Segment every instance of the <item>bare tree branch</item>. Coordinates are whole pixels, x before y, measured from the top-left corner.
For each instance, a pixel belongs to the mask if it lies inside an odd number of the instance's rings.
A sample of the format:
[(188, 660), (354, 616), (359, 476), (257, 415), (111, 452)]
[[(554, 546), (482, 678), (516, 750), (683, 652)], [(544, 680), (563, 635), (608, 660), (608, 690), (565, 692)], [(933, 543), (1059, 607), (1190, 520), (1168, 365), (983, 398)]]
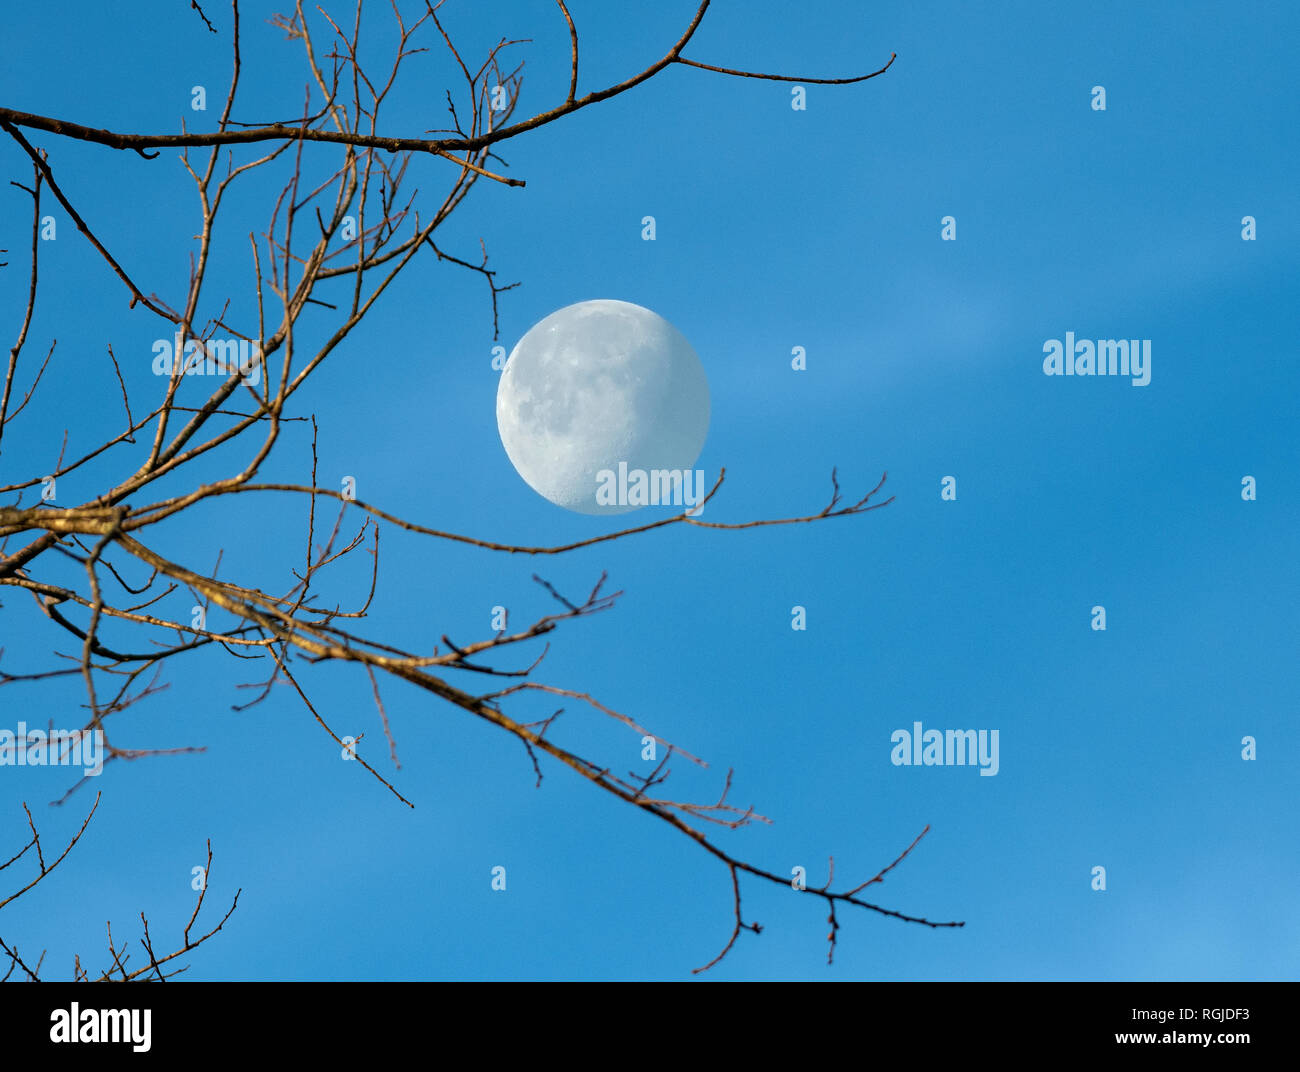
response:
[[(173, 341), (172, 363), (152, 400), (134, 405), (114, 347), (106, 342), (116, 388), (101, 365), (118, 434), (100, 444), (69, 447), (66, 430), (53, 469), (18, 475), (0, 491), (18, 499), (0, 506), (0, 585), (28, 591), (39, 614), (78, 642), (47, 665), (0, 667), (0, 689), (33, 688), (76, 673), (85, 692), (86, 732), (102, 733), (107, 762), (199, 750), (128, 748), (116, 740), (125, 713), (163, 689), (162, 669), (199, 651), (229, 659), (231, 670), (250, 670), (248, 710), (286, 683), (334, 744), (407, 807), (415, 805), (358, 750), (362, 736), (343, 738), (331, 727), (328, 701), (308, 698), (309, 672), (321, 663), (354, 664), (367, 680), (394, 770), (401, 767), (380, 681), (398, 681), (494, 726), (522, 744), (539, 786), (549, 760), (691, 840), (728, 870), (735, 926), (711, 968), (732, 949), (743, 930), (762, 931), (741, 914), (741, 878), (786, 886), (788, 880), (723, 848), (722, 832), (770, 821), (750, 805), (732, 804), (733, 772), (701, 800), (665, 795), (675, 757), (702, 769), (705, 762), (573, 684), (540, 680), (551, 645), (594, 615), (615, 609), (621, 592), (606, 593), (604, 572), (586, 595), (569, 596), (535, 575), (549, 602), (529, 625), (469, 638), (443, 630), (437, 647), (368, 630), (364, 624), (381, 583), (379, 525), (492, 553), (557, 556), (678, 525), (729, 532), (854, 517), (893, 503), (879, 500), (886, 477), (854, 502), (843, 503), (836, 469), (828, 504), (814, 512), (736, 521), (703, 520), (700, 508), (556, 546), (507, 543), (418, 523), (318, 482), (317, 417), (298, 403), (308, 382), (322, 378), (391, 284), (418, 258), (478, 274), (488, 283), (494, 339), (499, 335), (499, 298), (519, 283), (500, 284), (481, 237), (475, 254), (435, 236), (481, 178), (521, 188), (495, 147), (632, 90), (677, 64), (731, 77), (842, 86), (881, 76), (893, 65), (848, 78), (796, 78), (708, 64), (683, 56), (711, 5), (705, 0), (660, 60), (615, 84), (579, 95), (579, 33), (565, 0), (556, 0), (569, 35), (568, 92), (550, 108), (516, 121), (524, 64), (513, 62), (524, 42), (501, 38), (476, 66), (463, 55), (432, 2), (410, 19), (393, 3), (395, 39), (376, 67), (373, 46), (362, 47), (362, 7), (354, 2), (351, 20), (295, 5), (271, 21), (303, 55), (308, 80), (301, 100), (262, 112), (287, 117), (261, 123), (234, 118), (242, 68), (240, 8), (233, 0), (230, 83), (215, 130), (157, 134), (103, 130), (67, 120), (0, 107), (0, 125), (31, 167), (33, 214), (28, 298), (9, 354), (0, 404), (0, 438), (42, 385), (55, 345), (34, 375), (19, 367), (35, 316), (42, 191), (46, 186), (128, 298)], [(76, 208), (74, 185), (57, 180), (55, 156), (28, 140), (31, 131), (159, 159), (159, 149), (178, 149), (180, 181), (194, 184), (198, 214), (188, 272), (154, 292), (139, 266), (127, 270)], [(232, 495), (253, 495), (264, 510), (302, 505), (305, 539), (277, 594), (224, 575), (216, 547), (165, 555), (159, 525), (224, 505)], [(432, 138), (388, 133), (385, 111), (404, 65), (430, 50), (416, 44), (422, 35), (449, 59), (463, 84), (445, 94), (452, 127)], [(570, 730), (594, 720), (665, 748), (650, 774), (614, 775), (621, 764), (589, 758), (564, 743)], [(101, 979), (167, 978), (183, 968), (167, 966), (220, 931), (236, 905), (200, 938), (190, 935), (204, 904), (206, 883), (175, 951), (157, 956), (149, 921), (142, 915), (144, 966), (108, 933), (110, 962)], [(858, 886), (835, 890), (833, 860), (826, 886), (808, 891), (828, 904), (832, 958), (842, 905), (933, 928), (959, 927), (865, 901), (860, 895), (902, 863), (928, 828), (889, 865)], [(258, 479), (294, 421), (312, 423), (309, 483)], [(107, 472), (94, 496), (74, 506), (23, 505), (23, 494), (57, 476)], [(245, 260), (254, 297), (242, 322), (239, 303), (210, 280), (214, 260), (229, 249)], [(265, 229), (226, 225), (228, 192), (268, 182)], [(408, 163), (419, 156), (445, 159), (445, 188), (426, 205), (407, 181)], [(339, 565), (359, 552), (370, 557), (367, 590), (346, 600), (330, 593)], [(0, 871), (33, 852), (40, 874), (0, 906), (31, 889), (66, 857), (86, 826), (48, 868), (29, 812), (31, 839)], [(41, 963), (0, 942), (10, 973), (36, 979)], [(519, 707), (559, 696), (573, 703), (533, 721)], [(185, 621), (167, 610), (172, 593), (188, 594), (202, 614)], [(332, 528), (316, 516), (320, 501), (340, 503)], [(480, 693), (469, 686), (486, 678), (510, 679), (500, 690)], [(725, 480), (725, 468), (701, 503), (713, 508)], [(122, 446), (138, 443), (140, 452), (121, 465)], [(194, 0), (190, 5), (211, 32), (217, 30)], [(227, 362), (230, 345), (251, 358)], [(92, 977), (77, 957), (74, 978)], [(231, 619), (210, 628), (208, 612)]]

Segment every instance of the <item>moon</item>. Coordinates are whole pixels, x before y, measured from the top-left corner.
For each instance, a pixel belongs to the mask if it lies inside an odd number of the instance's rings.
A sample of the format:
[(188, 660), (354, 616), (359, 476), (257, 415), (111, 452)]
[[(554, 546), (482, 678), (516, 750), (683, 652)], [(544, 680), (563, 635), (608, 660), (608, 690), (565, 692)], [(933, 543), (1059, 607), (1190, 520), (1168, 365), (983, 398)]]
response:
[(498, 431), (507, 455), (524, 482), (552, 503), (583, 515), (618, 514), (641, 508), (635, 505), (597, 504), (598, 473), (626, 464), (628, 470), (690, 470), (700, 455), (709, 428), (710, 398), (707, 376), (698, 356), (685, 336), (664, 318), (646, 308), (625, 301), (602, 299), (573, 304), (552, 313), (528, 330), (513, 349), (500, 376), (496, 405)]

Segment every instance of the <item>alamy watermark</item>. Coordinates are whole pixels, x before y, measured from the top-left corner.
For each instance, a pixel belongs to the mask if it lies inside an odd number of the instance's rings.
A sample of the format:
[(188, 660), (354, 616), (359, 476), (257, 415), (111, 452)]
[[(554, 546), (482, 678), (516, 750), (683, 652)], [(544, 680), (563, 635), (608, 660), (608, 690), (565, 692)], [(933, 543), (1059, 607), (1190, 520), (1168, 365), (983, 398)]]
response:
[(261, 344), (244, 339), (182, 339), (182, 333), (178, 332), (173, 339), (159, 339), (153, 345), (154, 358), (152, 364), (153, 373), (160, 376), (231, 375), (238, 372), (243, 374), (242, 381), (247, 386), (257, 386), (261, 381)]
[(923, 730), (921, 721), (913, 722), (912, 730), (900, 729), (893, 731), (890, 740), (895, 746), (891, 752), (891, 762), (896, 766), (979, 765), (981, 776), (997, 776), (999, 769), (999, 730), (950, 729), (946, 730), (932, 729)]
[(598, 506), (621, 506), (674, 505), (687, 507), (686, 513), (698, 517), (702, 512), (702, 503), (706, 493), (704, 483), (705, 474), (702, 470), (660, 469), (645, 470), (638, 468), (630, 469), (625, 461), (619, 461), (617, 472), (611, 469), (603, 469), (596, 473), (597, 484), (595, 499)]
[(49, 1038), (52, 1043), (96, 1043), (129, 1044), (134, 1052), (148, 1052), (151, 1048), (151, 1009), (136, 1009), (126, 1008), (114, 1009), (82, 1008), (78, 1002), (71, 1002), (69, 1008), (56, 1008), (51, 1013)]
[(0, 767), (13, 766), (82, 766), (86, 776), (97, 776), (102, 772), (104, 761), (104, 736), (101, 730), (68, 730), (52, 729), (48, 732), (38, 729), (28, 730), (26, 722), (19, 721), (16, 731), (0, 728)]
[(1133, 386), (1145, 386), (1151, 382), (1151, 340), (1101, 339), (1095, 341), (1086, 339), (1076, 340), (1073, 332), (1067, 332), (1064, 340), (1050, 339), (1043, 344), (1043, 372), (1047, 375), (1082, 376), (1128, 376)]

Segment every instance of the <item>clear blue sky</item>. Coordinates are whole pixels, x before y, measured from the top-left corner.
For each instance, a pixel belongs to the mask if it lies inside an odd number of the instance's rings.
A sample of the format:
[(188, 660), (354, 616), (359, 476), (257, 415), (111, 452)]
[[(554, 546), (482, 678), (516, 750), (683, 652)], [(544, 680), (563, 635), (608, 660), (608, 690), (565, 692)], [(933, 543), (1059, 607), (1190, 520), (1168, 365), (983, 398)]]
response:
[[(439, 235), (446, 250), (470, 258), (482, 236), (503, 280), (502, 345), (560, 306), (595, 297), (649, 306), (690, 338), (708, 373), (714, 410), (700, 467), (729, 474), (711, 520), (798, 515), (824, 506), (834, 465), (850, 498), (887, 473), (893, 505), (856, 519), (735, 533), (674, 529), (543, 561), (449, 546), (384, 527), (381, 582), (368, 632), (419, 647), (485, 636), (496, 603), (519, 625), (555, 607), (530, 576), (582, 593), (607, 569), (619, 608), (560, 630), (539, 680), (590, 692), (712, 763), (704, 773), (679, 764), (668, 786), (710, 800), (734, 766), (733, 800), (775, 820), (721, 841), (771, 871), (866, 880), (930, 824), (932, 833), (874, 894), (882, 905), (967, 925), (940, 933), (845, 909), (835, 965), (827, 969), (823, 903), (751, 881), (742, 888), (749, 933), (709, 977), (720, 979), (1295, 979), (1298, 959), (1296, 433), (1296, 10), (1292, 4), (780, 3), (716, 3), (686, 55), (713, 64), (811, 76), (866, 73), (899, 53), (888, 74), (855, 87), (808, 87), (806, 112), (792, 111), (790, 86), (674, 67), (635, 91), (499, 147), (524, 190), (481, 183)], [(81, 846), (39, 890), (0, 913), (0, 934), (66, 977), (74, 952), (102, 967), (105, 919), (134, 941), (142, 909), (160, 946), (177, 937), (191, 909), (190, 871), (213, 840), (212, 910), (244, 890), (227, 930), (190, 959), (193, 979), (680, 979), (716, 954), (732, 927), (728, 873), (680, 835), (548, 762), (540, 791), (518, 741), (409, 687), (383, 684), (403, 766), (393, 774), (366, 678), (347, 667), (298, 665), (310, 696), (417, 807), (408, 811), (334, 746), (287, 688), (240, 714), (260, 670), (208, 652), (171, 666), (168, 689), (114, 720), (118, 745), (207, 748), (206, 753), (112, 764), (97, 782), (104, 801)], [(621, 526), (554, 508), (518, 479), (496, 434), (490, 307), (480, 278), (425, 257), (400, 278), (298, 402), (321, 426), (321, 483), (356, 477), (359, 497), (421, 523), (501, 541), (558, 544)], [(53, 23), (40, 6), (9, 10), (0, 97), (8, 106), (114, 130), (211, 129), (229, 80), (229, 11), (209, 0), (214, 37), (182, 0), (115, 7), (82, 3)], [(139, 411), (160, 387), (148, 370), (157, 331), (53, 202), (59, 236), (42, 247), (42, 291), (25, 368), (59, 340), (43, 389), (5, 434), (0, 484), (49, 472), (67, 427), (70, 456), (119, 431), (121, 402), (105, 349), (112, 342)], [(192, 184), (170, 151), (152, 161), (31, 131), (71, 199), (147, 290), (180, 300), (197, 216)], [(247, 583), (278, 591), (303, 555), (305, 501), (244, 496), (157, 530), (159, 550)], [(521, 116), (563, 99), (568, 35), (553, 3), (449, 1), (445, 21), (473, 57), (500, 36), (529, 37)], [(571, 0), (583, 43), (580, 92), (618, 81), (661, 56), (689, 21), (694, 4), (612, 5)], [(296, 114), (306, 78), (300, 49), (247, 6), (239, 118), (257, 122)], [(76, 830), (92, 795), (50, 809), (70, 780), (67, 771), (0, 768), (0, 858), (22, 845), (27, 799), (51, 847)], [(264, 231), (282, 172), (230, 199), (209, 297), (250, 311), (248, 233)], [(1152, 382), (1044, 376), (1043, 344), (1066, 336), (1152, 340)], [(913, 725), (999, 730), (1000, 771), (891, 765), (891, 733)], [(443, 90), (458, 78), (431, 35), (397, 87), (384, 131), (411, 136), (444, 124)], [(44, 669), (73, 641), (10, 589), (0, 609), (2, 667)], [(76, 682), (0, 688), (0, 723), (81, 724), (85, 694)], [(30, 200), (5, 184), (0, 292), (10, 338), (25, 297)], [(622, 770), (641, 770), (639, 739), (568, 703), (556, 737)], [(139, 463), (129, 447), (59, 484), (58, 503), (81, 503)], [(306, 482), (311, 442), (301, 423), (290, 428), (264, 478)], [(453, 165), (421, 159), (408, 173), (427, 208), (439, 201)], [(334, 577), (333, 597), (355, 605), (368, 579), (360, 559)], [(4, 178), (30, 182), (30, 167), (7, 136), (0, 144)], [(389, 12), (368, 8), (369, 43), (388, 52)], [(203, 479), (236, 471), (247, 455), (235, 449), (201, 467)], [(190, 87), (208, 87), (209, 112), (189, 111)], [(489, 889), (493, 866), (507, 867), (507, 892)], [(808, 630), (791, 631), (792, 606), (807, 607)], [(641, 241), (642, 216), (656, 216), (657, 241)], [(188, 596), (164, 604), (188, 618)]]

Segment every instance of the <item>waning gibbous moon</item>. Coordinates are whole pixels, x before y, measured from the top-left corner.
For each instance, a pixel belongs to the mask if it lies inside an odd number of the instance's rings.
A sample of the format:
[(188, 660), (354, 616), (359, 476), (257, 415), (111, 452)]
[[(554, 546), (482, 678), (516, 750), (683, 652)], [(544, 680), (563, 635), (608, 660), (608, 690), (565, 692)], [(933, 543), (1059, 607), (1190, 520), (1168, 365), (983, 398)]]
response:
[(602, 505), (597, 502), (598, 473), (625, 466), (630, 470), (689, 470), (696, 464), (708, 433), (711, 400), (707, 378), (696, 352), (680, 331), (651, 310), (619, 300), (589, 300), (562, 308), (537, 323), (518, 341), (501, 374), (496, 403), (497, 426), (507, 455), (524, 482), (551, 502), (582, 514), (620, 514), (639, 508), (634, 505)]

